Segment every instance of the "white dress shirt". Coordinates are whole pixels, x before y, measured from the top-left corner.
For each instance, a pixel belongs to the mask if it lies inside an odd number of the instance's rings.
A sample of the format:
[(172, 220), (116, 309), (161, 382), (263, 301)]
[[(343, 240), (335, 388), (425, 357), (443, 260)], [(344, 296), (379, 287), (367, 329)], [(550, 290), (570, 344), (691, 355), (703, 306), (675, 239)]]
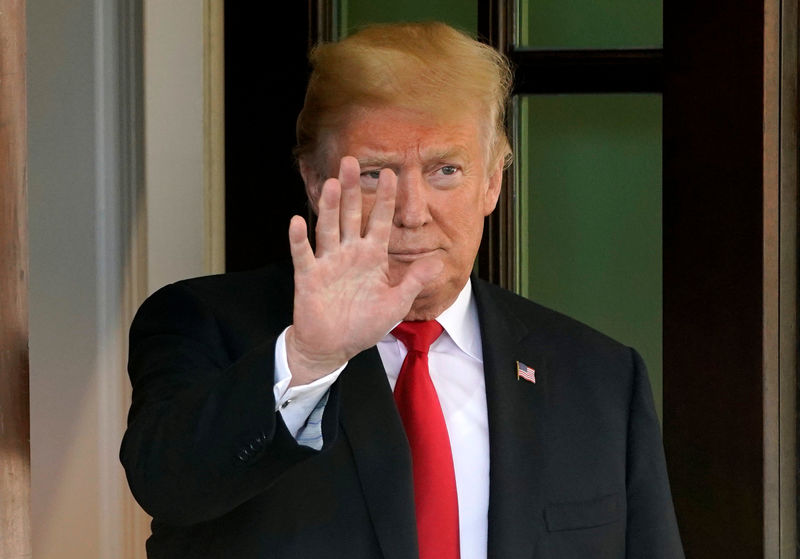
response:
[[(437, 392), (449, 435), (454, 464), (458, 498), (461, 559), (485, 559), (487, 552), (489, 485), (489, 438), (481, 339), (476, 306), (472, 296), (471, 284), (469, 280), (453, 304), (436, 318), (445, 331), (431, 346), (429, 353), (429, 368), (432, 381)], [(318, 449), (323, 445), (319, 423), (327, 397), (328, 389), (345, 367), (307, 385), (290, 387), (291, 375), (287, 363), (284, 330), (276, 345), (274, 390), (276, 405), (288, 429), (300, 443)], [(389, 332), (377, 345), (390, 385), (394, 389), (407, 349)]]

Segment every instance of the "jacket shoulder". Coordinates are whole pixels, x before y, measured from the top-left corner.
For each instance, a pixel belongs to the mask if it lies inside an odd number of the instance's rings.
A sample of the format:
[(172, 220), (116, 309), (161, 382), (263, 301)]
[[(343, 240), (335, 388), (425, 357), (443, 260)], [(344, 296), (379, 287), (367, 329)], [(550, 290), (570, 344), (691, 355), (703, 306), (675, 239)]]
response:
[(174, 334), (198, 337), (198, 332), (214, 332), (241, 351), (267, 336), (275, 336), (291, 322), (293, 297), (292, 271), (290, 266), (272, 265), (256, 270), (199, 277), (179, 281), (163, 287), (151, 295), (140, 307), (134, 319), (131, 329), (132, 341), (141, 335), (164, 334)]
[[(472, 279), (475, 285), (474, 290), (478, 300), (478, 307), (489, 312), (498, 312), (503, 313), (512, 319), (521, 322), (530, 331), (536, 332), (540, 335), (565, 336), (575, 340), (584, 340), (590, 343), (604, 345), (621, 349), (629, 349), (625, 345), (585, 323), (503, 288), (480, 279)], [(491, 306), (494, 310), (487, 309)]]
[(480, 279), (473, 279), (474, 291), (480, 313), (497, 313), (516, 325), (515, 327), (536, 338), (547, 347), (560, 347), (566, 344), (575, 350), (580, 350), (592, 353), (598, 351), (624, 355), (626, 359), (630, 359), (631, 348), (590, 326), (578, 320), (500, 287)]
[(186, 297), (191, 297), (208, 306), (226, 308), (246, 307), (266, 299), (273, 301), (291, 301), (293, 296), (293, 284), (291, 267), (280, 264), (275, 264), (254, 270), (218, 274), (185, 279), (166, 285), (152, 294), (145, 303), (152, 301), (160, 302), (166, 299)]

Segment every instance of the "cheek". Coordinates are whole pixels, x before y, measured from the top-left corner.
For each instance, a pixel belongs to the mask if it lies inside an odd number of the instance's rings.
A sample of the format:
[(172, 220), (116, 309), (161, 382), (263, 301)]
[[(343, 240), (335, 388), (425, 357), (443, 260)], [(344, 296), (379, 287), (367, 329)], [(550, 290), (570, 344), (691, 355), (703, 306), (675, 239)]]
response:
[[(455, 235), (463, 250), (470, 252), (477, 250), (482, 234), (485, 218), (483, 200), (483, 196), (480, 194), (462, 198), (458, 204), (453, 203), (450, 212), (450, 220), (455, 226), (451, 228), (451, 234)], [(472, 258), (471, 254), (467, 257)]]
[(452, 227), (459, 236), (469, 237), (476, 227), (481, 225), (485, 216), (483, 215), (484, 201), (482, 197), (473, 193), (449, 198), (440, 207), (443, 218), (443, 222), (447, 224), (452, 224)]
[(435, 218), (442, 232), (449, 241), (451, 257), (458, 267), (471, 264), (480, 242), (484, 220), (478, 204), (479, 200), (473, 200), (472, 206), (452, 203)]

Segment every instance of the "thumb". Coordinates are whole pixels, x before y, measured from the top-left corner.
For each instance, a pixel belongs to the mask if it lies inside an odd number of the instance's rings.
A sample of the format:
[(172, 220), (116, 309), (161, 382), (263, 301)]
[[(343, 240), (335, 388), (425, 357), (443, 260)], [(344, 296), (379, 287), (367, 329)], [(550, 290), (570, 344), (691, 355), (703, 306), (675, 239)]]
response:
[(435, 257), (429, 257), (414, 262), (409, 268), (402, 280), (396, 287), (400, 299), (410, 307), (414, 300), (426, 285), (442, 272), (444, 265), (440, 259)]

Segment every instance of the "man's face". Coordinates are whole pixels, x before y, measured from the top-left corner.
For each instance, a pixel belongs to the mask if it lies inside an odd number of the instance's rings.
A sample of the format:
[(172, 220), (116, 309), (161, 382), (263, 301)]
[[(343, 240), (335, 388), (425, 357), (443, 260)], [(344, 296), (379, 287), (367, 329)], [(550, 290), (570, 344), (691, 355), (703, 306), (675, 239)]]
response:
[(398, 283), (413, 261), (426, 257), (439, 258), (444, 265), (440, 274), (424, 288), (415, 301), (407, 320), (433, 319), (453, 302), (468, 279), (480, 244), (484, 219), (496, 207), (502, 176), (502, 161), (491, 169), (487, 168), (486, 124), (476, 114), (468, 113), (449, 123), (435, 122), (421, 114), (397, 108), (359, 110), (331, 140), (328, 176), (337, 176), (339, 161), (345, 155), (354, 156), (360, 162), (364, 223), (372, 210), (379, 171), (384, 168), (391, 169), (398, 177), (395, 209), (389, 243), (389, 277), (392, 284)]

